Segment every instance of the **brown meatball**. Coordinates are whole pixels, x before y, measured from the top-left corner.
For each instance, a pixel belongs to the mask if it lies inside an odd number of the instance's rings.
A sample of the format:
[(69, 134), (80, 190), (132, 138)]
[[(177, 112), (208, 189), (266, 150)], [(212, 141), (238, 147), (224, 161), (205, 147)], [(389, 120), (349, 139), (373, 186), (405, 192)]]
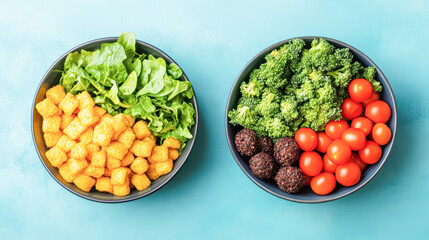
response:
[(277, 164), (275, 160), (269, 155), (266, 153), (262, 152), (255, 155), (251, 158), (249, 162), (249, 166), (252, 171), (253, 174), (260, 179), (268, 179), (273, 177), (274, 176), (277, 169)]
[(259, 149), (262, 151), (260, 152), (264, 152), (272, 156), (273, 154), (274, 144), (271, 138), (264, 136), (259, 138)]
[(278, 186), (281, 190), (286, 192), (289, 193), (295, 193), (299, 191), (304, 185), (305, 181), (305, 177), (300, 168), (296, 167), (289, 166), (285, 166), (281, 168), (280, 168), (275, 177), (275, 180)]
[(282, 166), (286, 166), (290, 165), (294, 163), (298, 160), (300, 152), (298, 145), (294, 139), (289, 137), (279, 139), (275, 144), (274, 147), (274, 157), (277, 162)]
[(235, 139), (235, 144), (238, 152), (243, 156), (248, 157), (252, 156), (258, 152), (258, 140), (257, 136), (255, 132), (247, 128), (245, 128), (236, 134)]

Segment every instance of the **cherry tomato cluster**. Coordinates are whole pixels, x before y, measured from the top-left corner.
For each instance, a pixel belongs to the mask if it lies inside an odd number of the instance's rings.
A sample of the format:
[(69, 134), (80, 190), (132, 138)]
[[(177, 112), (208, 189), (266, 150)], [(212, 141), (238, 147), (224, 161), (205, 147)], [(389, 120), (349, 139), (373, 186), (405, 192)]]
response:
[(295, 134), (295, 139), (299, 147), (304, 151), (301, 155), (299, 161), (299, 165), (301, 169), (306, 176), (306, 185), (310, 185), (312, 190), (317, 194), (324, 195), (328, 194), (334, 190), (337, 182), (344, 186), (352, 186), (358, 183), (361, 177), (361, 172), (366, 168), (367, 164), (374, 164), (378, 162), (383, 154), (380, 145), (385, 145), (390, 141), (391, 135), (391, 131), (385, 123), (390, 119), (391, 114), (391, 110), (389, 106), (386, 102), (380, 100), (379, 94), (374, 92), (371, 83), (365, 79), (355, 79), (350, 84), (348, 89), (350, 97), (345, 99), (341, 106), (343, 119), (336, 121), (331, 121), (326, 124), (324, 132), (316, 132), (309, 128), (301, 128)]

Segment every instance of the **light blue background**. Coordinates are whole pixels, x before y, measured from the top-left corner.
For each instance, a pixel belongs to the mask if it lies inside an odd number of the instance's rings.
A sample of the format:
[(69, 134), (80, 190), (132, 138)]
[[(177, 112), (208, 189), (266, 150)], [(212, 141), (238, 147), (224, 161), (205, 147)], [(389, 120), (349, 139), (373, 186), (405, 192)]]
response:
[[(74, 239), (78, 238), (109, 239), (143, 238), (150, 239), (266, 239), (271, 238), (312, 239), (427, 239), (429, 232), (429, 172), (428, 150), (429, 98), (428, 89), (429, 43), (429, 1), (315, 1), (213, 1), (205, 3), (201, 1), (87, 1), (2, 1), (0, 5), (0, 175), (0, 239)], [(235, 78), (247, 62), (262, 49), (281, 40), (303, 35), (319, 35), (339, 39), (363, 51), (384, 71), (395, 93), (398, 106), (399, 124), (397, 138), (390, 157), (381, 171), (370, 183), (358, 192), (337, 201), (316, 205), (298, 204), (277, 198), (265, 192), (248, 179), (235, 162), (227, 146), (224, 130), (224, 111), (228, 94)], [(76, 45), (96, 38), (119, 35), (124, 31), (133, 31), (138, 38), (162, 49), (179, 63), (193, 83), (198, 98), (200, 111), (200, 128), (197, 142), (187, 162), (172, 181), (153, 195), (133, 202), (118, 204), (101, 204), (82, 199), (70, 193), (54, 181), (40, 163), (32, 143), (30, 125), (30, 111), (35, 89), (47, 69), (62, 54)]]

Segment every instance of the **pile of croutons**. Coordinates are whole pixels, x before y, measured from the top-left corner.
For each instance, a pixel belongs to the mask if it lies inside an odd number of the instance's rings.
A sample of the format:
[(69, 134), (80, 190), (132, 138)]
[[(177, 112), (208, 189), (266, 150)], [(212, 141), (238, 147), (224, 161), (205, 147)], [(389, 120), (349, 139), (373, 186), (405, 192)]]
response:
[(129, 115), (119, 114), (112, 116), (106, 112), (103, 108), (96, 106), (91, 96), (85, 91), (76, 95), (66, 93), (60, 84), (46, 91), (46, 98), (35, 106), (37, 110), (43, 118), (42, 128), (46, 145), (50, 149), (44, 154), (52, 166), (59, 168), (60, 175), (68, 182), (72, 182), (83, 191), (89, 192), (95, 186), (95, 190), (112, 193), (117, 196), (127, 196), (133, 187), (140, 191), (149, 187), (152, 180), (170, 172), (173, 167), (173, 163), (179, 156), (180, 141), (172, 137), (165, 139), (160, 147), (156, 145), (156, 138), (147, 127), (147, 123), (141, 120), (136, 123), (134, 118)]

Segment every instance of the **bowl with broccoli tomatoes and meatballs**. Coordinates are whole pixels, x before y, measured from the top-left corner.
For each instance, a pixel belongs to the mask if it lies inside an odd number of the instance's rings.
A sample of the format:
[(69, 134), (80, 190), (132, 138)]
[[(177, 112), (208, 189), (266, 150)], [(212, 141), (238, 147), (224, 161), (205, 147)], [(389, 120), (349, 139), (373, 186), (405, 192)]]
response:
[(396, 104), (393, 92), (385, 76), (373, 61), (354, 47), (334, 39), (312, 36), (289, 39), (272, 45), (255, 56), (243, 69), (238, 76), (230, 92), (226, 108), (225, 121), (226, 134), (230, 149), (238, 165), (253, 182), (266, 191), (278, 197), (292, 201), (306, 203), (317, 203), (335, 200), (357, 191), (374, 178), (386, 161), (392, 148), (396, 134), (397, 120)]

